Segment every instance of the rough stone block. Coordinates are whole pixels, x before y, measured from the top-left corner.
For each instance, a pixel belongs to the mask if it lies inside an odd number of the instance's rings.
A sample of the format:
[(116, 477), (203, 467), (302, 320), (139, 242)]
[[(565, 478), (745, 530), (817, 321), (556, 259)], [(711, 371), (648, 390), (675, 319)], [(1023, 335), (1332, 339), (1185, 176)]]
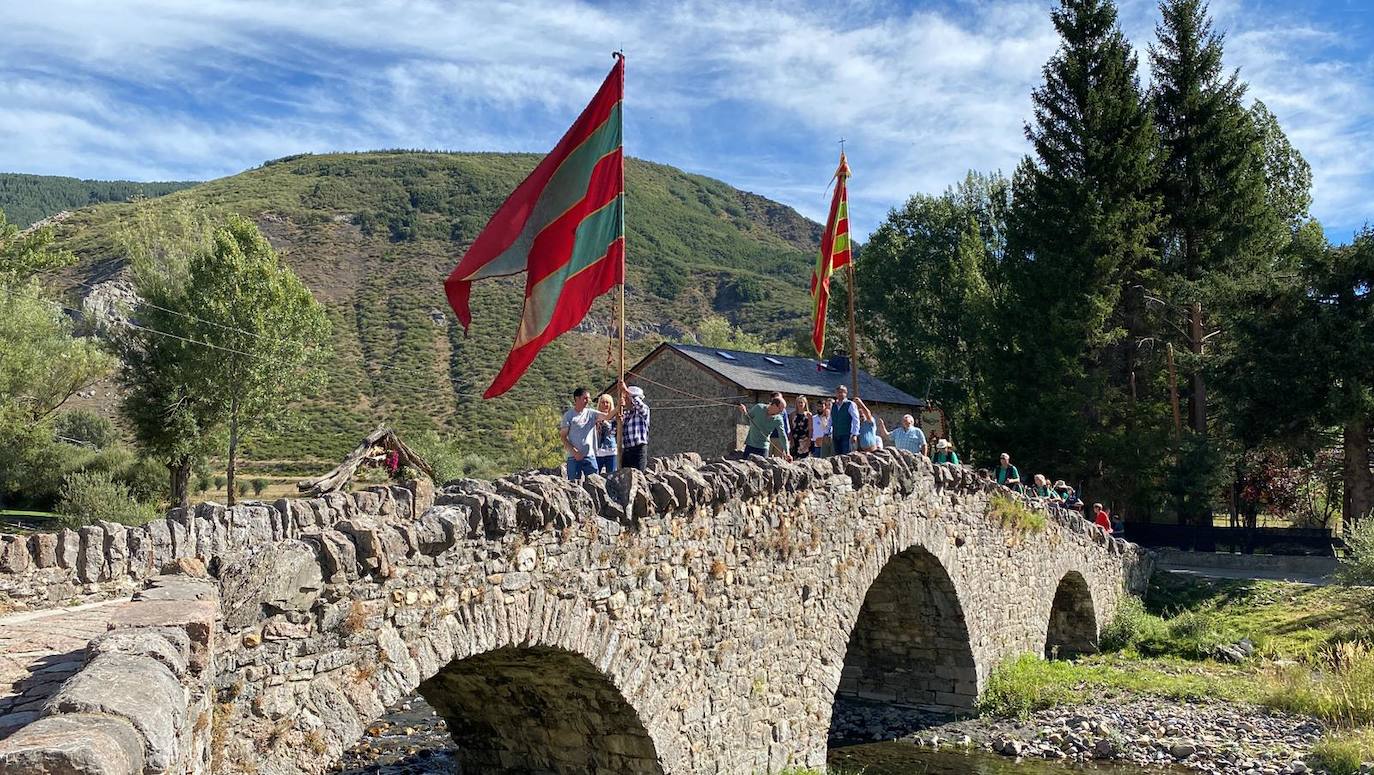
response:
[(0, 742), (0, 775), (131, 775), (144, 771), (144, 744), (140, 734), (128, 720), (111, 716), (78, 713), (53, 716), (37, 720)]
[(17, 574), (27, 571), (31, 563), (31, 558), (26, 537), (16, 535), (0, 535), (0, 572)]
[(108, 580), (108, 565), (105, 552), (105, 530), (98, 525), (87, 525), (79, 529), (80, 541), (80, 552), (76, 568), (78, 579), (83, 583), (91, 583)]
[(218, 600), (206, 600), (144, 600), (128, 604), (117, 610), (112, 616), (108, 626), (110, 630), (116, 630), (155, 627), (164, 627), (182, 630), (189, 637), (190, 649), (189, 667), (197, 673), (211, 662), (215, 625), (220, 609)]
[(57, 549), (58, 541), (57, 535), (50, 533), (38, 533), (30, 536), (30, 551), (35, 567), (42, 569), (58, 567)]
[(244, 555), (237, 561), (223, 566), (220, 578), (220, 593), (225, 625), (229, 630), (240, 630), (257, 624), (265, 616), (280, 612), (308, 612), (318, 598), (323, 585), (320, 563), (313, 547), (303, 541), (287, 540), (270, 545), (251, 555)]
[(166, 667), (179, 679), (186, 674), (189, 664), (189, 640), (183, 636), (177, 644), (163, 635), (161, 627), (112, 631), (96, 638), (87, 645), (88, 658), (93, 659), (102, 654), (119, 654), (153, 659)]
[(99, 654), (63, 685), (44, 707), (44, 716), (72, 713), (106, 714), (122, 718), (132, 724), (145, 741), (146, 767), (154, 771), (165, 771), (175, 768), (180, 750), (180, 731), (186, 723), (188, 699), (184, 688), (168, 668), (153, 658), (114, 653)]
[(98, 524), (105, 532), (104, 551), (107, 563), (107, 574), (109, 578), (120, 578), (128, 575), (128, 528), (123, 524), (106, 521), (102, 521)]

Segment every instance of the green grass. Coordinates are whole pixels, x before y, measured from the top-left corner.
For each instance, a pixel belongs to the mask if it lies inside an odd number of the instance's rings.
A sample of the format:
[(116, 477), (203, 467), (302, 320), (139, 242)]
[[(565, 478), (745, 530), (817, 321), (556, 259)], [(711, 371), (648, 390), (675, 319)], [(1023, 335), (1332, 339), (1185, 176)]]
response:
[[(332, 355), (320, 362), (327, 378), (321, 389), (295, 409), (292, 425), (280, 433), (247, 441), (244, 454), (256, 460), (337, 460), (379, 423), (391, 424), (405, 436), (434, 431), (468, 452), (495, 457), (507, 447), (512, 420), (536, 405), (562, 407), (571, 388), (582, 383), (594, 388), (610, 382), (606, 335), (570, 334), (546, 347), (519, 386), (489, 402), (478, 398), (503, 361), (515, 332), (524, 285), (510, 280), (489, 281), (474, 287), (472, 332), (466, 336), (445, 301), (441, 283), (490, 214), (539, 160), (532, 154), (378, 152), (290, 157), (139, 205), (168, 213), (188, 203), (219, 213), (237, 212), (252, 218), (326, 308), (333, 324)], [(807, 280), (820, 228), (786, 207), (713, 180), (633, 158), (627, 162), (628, 315), (630, 328), (644, 333), (629, 344), (631, 363), (657, 345), (660, 330), (690, 332), (705, 317), (719, 314), (766, 341), (788, 340), (806, 324)], [(114, 235), (135, 214), (135, 204), (102, 204), (75, 212), (55, 228), (58, 244), (75, 252), (82, 261), (65, 280), (91, 281), (108, 276), (122, 264)], [(614, 317), (611, 301), (605, 296), (594, 305), (589, 319), (604, 325)]]
[[(1208, 580), (1157, 573), (1143, 603), (1128, 599), (1102, 633), (1102, 653), (1074, 661), (1048, 661), (1029, 654), (1003, 664), (993, 672), (980, 706), (985, 713), (1022, 717), (1045, 708), (1116, 696), (1154, 696), (1177, 700), (1209, 699), (1260, 703), (1349, 726), (1374, 723), (1374, 654), (1367, 645), (1374, 630), (1368, 590), (1263, 581)], [(1256, 645), (1256, 656), (1240, 665), (1222, 664), (1211, 659), (1217, 645), (1235, 643), (1245, 637)]]
[(1363, 763), (1374, 762), (1374, 726), (1355, 729), (1341, 730), (1329, 733), (1314, 747), (1312, 757), (1317, 765), (1325, 769), (1332, 775), (1355, 775)]
[(1022, 533), (1040, 533), (1047, 527), (1047, 517), (1043, 512), (1031, 509), (1021, 500), (1000, 493), (992, 496), (989, 502), (989, 517), (1006, 529)]
[(1140, 659), (1108, 654), (1091, 656), (1077, 661), (1047, 660), (1031, 653), (1002, 664), (992, 673), (978, 709), (987, 714), (1024, 718), (1037, 711), (1059, 706), (1129, 696), (1152, 696), (1184, 701), (1207, 699), (1258, 701), (1262, 695), (1255, 683), (1253, 670), (1213, 664), (1202, 666), (1179, 659)]

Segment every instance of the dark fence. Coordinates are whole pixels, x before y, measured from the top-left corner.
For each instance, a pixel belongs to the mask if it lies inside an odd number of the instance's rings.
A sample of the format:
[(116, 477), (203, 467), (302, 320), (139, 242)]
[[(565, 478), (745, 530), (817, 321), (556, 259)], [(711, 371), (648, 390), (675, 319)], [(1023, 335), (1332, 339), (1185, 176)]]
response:
[(1221, 527), (1157, 524), (1127, 523), (1124, 538), (1145, 547), (1173, 548), (1197, 551), (1253, 553), (1279, 555), (1334, 556), (1343, 543), (1329, 528), (1271, 528)]

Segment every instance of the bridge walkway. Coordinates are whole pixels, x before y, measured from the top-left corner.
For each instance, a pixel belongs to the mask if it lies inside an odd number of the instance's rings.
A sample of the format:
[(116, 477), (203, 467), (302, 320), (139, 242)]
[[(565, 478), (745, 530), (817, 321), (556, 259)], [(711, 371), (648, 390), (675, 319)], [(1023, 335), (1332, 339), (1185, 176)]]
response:
[(129, 598), (119, 598), (67, 608), (20, 612), (0, 617), (0, 740), (37, 718), (43, 705), (62, 683), (84, 664), (87, 642), (106, 631), (115, 613), (129, 604)]

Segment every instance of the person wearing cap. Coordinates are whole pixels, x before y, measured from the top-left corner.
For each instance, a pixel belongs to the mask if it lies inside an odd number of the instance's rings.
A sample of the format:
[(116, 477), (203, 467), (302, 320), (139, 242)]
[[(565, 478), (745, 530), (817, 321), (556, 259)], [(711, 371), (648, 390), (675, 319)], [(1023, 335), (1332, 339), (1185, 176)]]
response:
[(936, 464), (946, 464), (959, 465), (960, 461), (950, 442), (946, 439), (940, 439), (936, 445), (936, 452), (931, 461)]
[(914, 453), (924, 455), (928, 455), (928, 447), (925, 435), (921, 428), (916, 425), (914, 417), (909, 413), (902, 417), (900, 427), (891, 431), (887, 429), (881, 417), (877, 418), (877, 429), (880, 436), (894, 447)]
[(647, 466), (647, 447), (651, 415), (642, 388), (638, 386), (627, 386), (621, 381), (622, 407), (621, 420), (624, 430), (624, 448), (621, 462), (623, 467), (645, 470)]
[(1073, 488), (1068, 485), (1063, 479), (1054, 481), (1054, 489), (1062, 501), (1065, 507), (1076, 510), (1081, 510), (1082, 504)]
[(1012, 464), (1009, 453), (1003, 452), (1000, 456), (999, 465), (995, 472), (997, 484), (1019, 491), (1021, 488), (1021, 481), (1019, 477), (1019, 471), (1016, 466)]

